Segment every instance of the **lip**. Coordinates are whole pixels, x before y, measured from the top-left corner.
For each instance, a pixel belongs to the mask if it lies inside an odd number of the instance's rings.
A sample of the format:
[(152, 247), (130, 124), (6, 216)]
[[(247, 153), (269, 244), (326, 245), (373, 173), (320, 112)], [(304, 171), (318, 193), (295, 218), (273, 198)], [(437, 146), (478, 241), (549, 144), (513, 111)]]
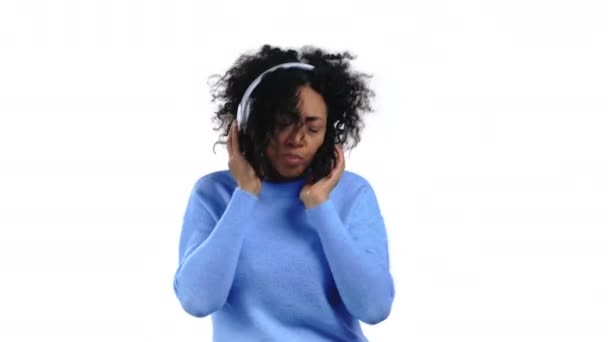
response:
[(281, 157), (283, 157), (287, 164), (294, 166), (302, 163), (303, 162), (303, 158), (295, 154), (285, 154)]

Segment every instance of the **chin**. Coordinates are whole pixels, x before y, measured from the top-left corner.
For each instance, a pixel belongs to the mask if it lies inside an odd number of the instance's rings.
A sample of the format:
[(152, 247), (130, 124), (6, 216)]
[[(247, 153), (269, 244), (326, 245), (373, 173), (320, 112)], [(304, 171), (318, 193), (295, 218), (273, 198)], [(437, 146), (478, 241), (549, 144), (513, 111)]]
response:
[(295, 172), (293, 171), (289, 171), (291, 172), (282, 172), (280, 173), (281, 177), (286, 178), (293, 178), (300, 177), (303, 173), (303, 171), (299, 171)]
[(279, 171), (280, 176), (283, 178), (296, 178), (300, 177), (304, 174), (305, 170), (306, 169), (297, 168), (299, 169), (289, 169), (285, 170), (285, 169)]

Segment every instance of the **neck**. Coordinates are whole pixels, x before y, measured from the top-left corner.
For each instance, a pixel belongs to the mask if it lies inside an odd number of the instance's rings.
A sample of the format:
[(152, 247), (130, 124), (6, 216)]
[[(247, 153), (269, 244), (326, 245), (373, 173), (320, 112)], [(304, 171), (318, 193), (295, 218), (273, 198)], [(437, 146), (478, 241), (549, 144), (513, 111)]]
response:
[(294, 177), (288, 178), (284, 177), (279, 179), (273, 178), (274, 179), (265, 178), (262, 185), (260, 195), (261, 198), (271, 198), (271, 199), (280, 197), (283, 198), (287, 197), (292, 198), (298, 198), (302, 188), (305, 184), (305, 177)]
[(295, 181), (302, 180), (306, 177), (305, 176), (304, 174), (294, 177), (286, 177), (279, 175), (274, 176), (270, 177), (264, 177), (264, 181), (275, 183), (286, 183)]

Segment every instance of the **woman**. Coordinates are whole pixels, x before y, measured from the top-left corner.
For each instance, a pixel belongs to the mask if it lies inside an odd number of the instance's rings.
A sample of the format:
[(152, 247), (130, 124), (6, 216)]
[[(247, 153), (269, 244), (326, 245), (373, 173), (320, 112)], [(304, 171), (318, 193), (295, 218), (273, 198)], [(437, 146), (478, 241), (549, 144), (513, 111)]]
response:
[(366, 341), (359, 320), (371, 325), (381, 322), (389, 315), (394, 297), (394, 284), (389, 269), (388, 244), (383, 219), (372, 187), (364, 178), (345, 169), (343, 148), (353, 147), (360, 141), (361, 115), (371, 110), (370, 101), (373, 96), (364, 79), (370, 76), (352, 71), (349, 63), (354, 57), (347, 53), (331, 54), (316, 48), (304, 48), (300, 51), (282, 49), (265, 45), (255, 53), (242, 55), (213, 88), (213, 100), (220, 103), (215, 119), (227, 140), (229, 170), (213, 172), (198, 179), (191, 193), (184, 216), (179, 248), (179, 266), (174, 277), (174, 290), (184, 310), (195, 317), (212, 316), (213, 341), (231, 342), (240, 341)]

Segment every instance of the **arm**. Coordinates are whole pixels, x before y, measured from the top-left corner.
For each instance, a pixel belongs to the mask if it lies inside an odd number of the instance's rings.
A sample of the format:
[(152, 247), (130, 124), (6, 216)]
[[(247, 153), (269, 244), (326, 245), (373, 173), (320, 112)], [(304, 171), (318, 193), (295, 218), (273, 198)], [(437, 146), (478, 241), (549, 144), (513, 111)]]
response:
[(383, 220), (372, 187), (367, 184), (359, 193), (351, 210), (346, 223), (342, 221), (331, 199), (325, 201), (319, 205), (306, 210), (310, 225), (316, 229), (320, 238), (331, 271), (339, 293), (346, 307), (353, 316), (369, 324), (375, 324), (381, 322), (389, 315), (394, 297), (394, 284), (389, 269), (388, 249), (387, 237)]
[(239, 188), (235, 189), (225, 210), (219, 219), (210, 210), (215, 194), (205, 194), (199, 187), (195, 187), (190, 197), (184, 217), (182, 232), (180, 237), (179, 266), (174, 277), (174, 290), (184, 310), (195, 317), (204, 317), (218, 310), (226, 301), (233, 281), (241, 246), (257, 201), (256, 196)]

